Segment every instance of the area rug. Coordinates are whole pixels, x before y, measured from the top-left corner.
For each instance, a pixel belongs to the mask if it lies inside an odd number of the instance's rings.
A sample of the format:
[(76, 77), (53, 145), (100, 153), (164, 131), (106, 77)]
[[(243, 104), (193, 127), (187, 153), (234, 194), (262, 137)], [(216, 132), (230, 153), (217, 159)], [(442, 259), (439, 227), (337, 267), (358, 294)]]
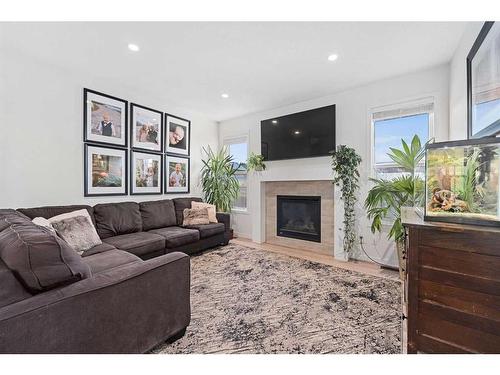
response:
[(232, 244), (191, 258), (192, 285), (191, 290), (192, 320), (184, 337), (171, 344), (163, 344), (154, 349), (152, 353), (309, 353), (401, 353), (400, 320), (401, 310), (399, 282), (342, 269), (274, 253)]

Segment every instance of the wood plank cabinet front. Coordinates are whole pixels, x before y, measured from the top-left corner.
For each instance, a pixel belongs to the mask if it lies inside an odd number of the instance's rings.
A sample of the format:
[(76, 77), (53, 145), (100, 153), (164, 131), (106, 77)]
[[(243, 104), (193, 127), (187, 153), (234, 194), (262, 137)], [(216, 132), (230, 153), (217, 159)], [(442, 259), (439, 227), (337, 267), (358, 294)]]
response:
[(407, 349), (408, 353), (500, 353), (500, 229), (446, 224), (426, 223), (405, 225), (407, 232), (407, 295), (408, 332)]

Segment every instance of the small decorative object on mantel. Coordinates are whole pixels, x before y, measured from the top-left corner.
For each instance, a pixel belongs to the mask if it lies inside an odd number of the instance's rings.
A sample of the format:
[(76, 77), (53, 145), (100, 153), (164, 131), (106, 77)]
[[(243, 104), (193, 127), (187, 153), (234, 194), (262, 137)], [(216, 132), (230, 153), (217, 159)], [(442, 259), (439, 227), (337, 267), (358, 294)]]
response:
[(165, 158), (165, 193), (189, 193), (190, 189), (190, 159), (185, 157), (166, 155)]
[(266, 169), (266, 166), (264, 162), (264, 156), (260, 155), (258, 155), (252, 152), (249, 157), (247, 163), (247, 169), (249, 172), (253, 170), (258, 172), (262, 171)]
[(344, 203), (344, 221), (343, 219), (344, 229), (343, 248), (347, 256), (352, 256), (356, 240), (355, 221), (356, 223), (355, 206), (357, 199), (357, 191), (359, 188), (358, 182), (360, 176), (358, 168), (362, 160), (353, 148), (343, 145), (339, 145), (336, 150), (332, 152), (332, 161), (333, 183), (341, 188), (341, 198)]
[(91, 196), (121, 195), (127, 195), (127, 150), (119, 148), (96, 146), (95, 145), (85, 144), (84, 167), (85, 172), (84, 181), (84, 194), (86, 197)]
[(500, 134), (500, 72), (499, 67), (500, 45), (500, 22), (485, 22), (467, 57), (468, 134), (468, 138), (478, 138)]
[(128, 102), (118, 98), (85, 88), (84, 91), (84, 141), (103, 144), (108, 144), (120, 147), (127, 147), (127, 110)]
[(227, 147), (221, 148), (218, 152), (214, 152), (209, 146), (207, 149), (203, 148), (206, 158), (203, 162), (201, 182), (205, 202), (213, 204), (217, 207), (217, 211), (222, 212), (230, 212), (233, 203), (238, 197), (240, 186), (239, 182), (235, 175), (238, 169), (234, 167), (233, 157), (229, 155)]
[(381, 178), (375, 178), (369, 179), (375, 184), (368, 193), (365, 203), (368, 219), (372, 220), (371, 229), (373, 233), (382, 231), (382, 225), (383, 221), (391, 221), (392, 225), (388, 235), (389, 239), (395, 240), (398, 257), (400, 276), (401, 279), (405, 280), (406, 270), (405, 231), (401, 219), (401, 207), (418, 207), (424, 205), (424, 181), (416, 172), (417, 167), (421, 161), (425, 154), (425, 145), (422, 146), (419, 138), (416, 134), (409, 145), (402, 139), (402, 149), (391, 148), (391, 153), (387, 154), (404, 174), (389, 180)]

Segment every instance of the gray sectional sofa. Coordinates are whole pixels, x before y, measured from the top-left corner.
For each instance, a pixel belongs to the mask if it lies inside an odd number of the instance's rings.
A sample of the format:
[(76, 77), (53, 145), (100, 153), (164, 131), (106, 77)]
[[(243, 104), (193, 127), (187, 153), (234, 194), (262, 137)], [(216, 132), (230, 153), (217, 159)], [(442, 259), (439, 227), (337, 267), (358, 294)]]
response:
[[(202, 201), (198, 198), (182, 198), (178, 199), (137, 203), (131, 202), (100, 204), (93, 206), (59, 206), (0, 210), (0, 353), (143, 353), (162, 342), (175, 340), (183, 334), (190, 321), (190, 263), (188, 255), (214, 246), (227, 244), (229, 233), (229, 215), (217, 213), (219, 223), (185, 227), (181, 227), (183, 210), (190, 207), (192, 201)], [(36, 217), (48, 218), (83, 208), (87, 209), (103, 243), (79, 255), (69, 245), (46, 229), (35, 225), (30, 220)]]

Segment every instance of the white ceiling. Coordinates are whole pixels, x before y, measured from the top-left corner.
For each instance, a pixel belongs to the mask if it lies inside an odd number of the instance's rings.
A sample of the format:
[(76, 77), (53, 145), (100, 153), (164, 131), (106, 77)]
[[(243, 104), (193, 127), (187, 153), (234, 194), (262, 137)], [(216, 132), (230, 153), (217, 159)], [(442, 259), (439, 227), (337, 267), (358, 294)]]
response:
[[(466, 26), (464, 22), (337, 22), (317, 23), (311, 22), (293, 23), (265, 22), (243, 23), (115, 23), (42, 23), (0, 24), (6, 46), (70, 70), (96, 72), (112, 81), (127, 82), (127, 86), (150, 92), (161, 100), (202, 113), (214, 120), (220, 121), (249, 113), (281, 106), (326, 95), (381, 79), (399, 75), (448, 62), (451, 58)], [(128, 42), (140, 45), (140, 52), (134, 53), (127, 49)], [(336, 62), (328, 62), (327, 55), (335, 52), (340, 56)], [(221, 99), (221, 93), (229, 93), (229, 99)]]

